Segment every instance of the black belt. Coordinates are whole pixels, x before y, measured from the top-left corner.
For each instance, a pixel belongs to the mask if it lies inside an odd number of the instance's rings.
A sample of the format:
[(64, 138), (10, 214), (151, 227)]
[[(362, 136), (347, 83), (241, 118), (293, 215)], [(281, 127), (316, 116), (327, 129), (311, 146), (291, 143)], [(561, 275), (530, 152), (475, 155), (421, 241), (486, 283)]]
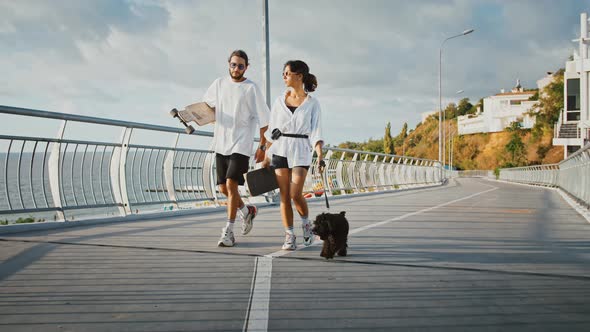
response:
[(285, 137), (300, 138), (306, 138), (306, 139), (310, 137), (308, 135), (300, 134), (293, 134), (283, 133), (280, 135)]

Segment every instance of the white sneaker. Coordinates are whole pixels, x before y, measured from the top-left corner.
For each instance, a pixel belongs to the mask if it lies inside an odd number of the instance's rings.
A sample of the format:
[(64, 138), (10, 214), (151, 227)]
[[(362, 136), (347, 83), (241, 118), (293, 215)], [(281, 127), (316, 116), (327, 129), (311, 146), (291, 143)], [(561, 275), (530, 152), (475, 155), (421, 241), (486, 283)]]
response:
[(294, 234), (293, 235), (286, 233), (285, 241), (282, 247), (282, 250), (295, 250), (296, 248), (296, 238)]
[(311, 228), (312, 228), (310, 223), (308, 223), (303, 225), (302, 224), (303, 234), (303, 244), (306, 246), (308, 246), (312, 244), (314, 239), (314, 235), (312, 232)]
[(234, 236), (233, 231), (229, 230), (225, 227), (223, 228), (222, 229), (222, 233), (220, 238), (218, 242), (218, 246), (221, 247), (233, 247), (235, 243), (235, 239)]
[(253, 226), (253, 219), (256, 217), (257, 213), (257, 208), (253, 205), (249, 205), (247, 206), (248, 212), (245, 217), (244, 215), (243, 217), (241, 226), (242, 230), (242, 235), (247, 235), (251, 230)]

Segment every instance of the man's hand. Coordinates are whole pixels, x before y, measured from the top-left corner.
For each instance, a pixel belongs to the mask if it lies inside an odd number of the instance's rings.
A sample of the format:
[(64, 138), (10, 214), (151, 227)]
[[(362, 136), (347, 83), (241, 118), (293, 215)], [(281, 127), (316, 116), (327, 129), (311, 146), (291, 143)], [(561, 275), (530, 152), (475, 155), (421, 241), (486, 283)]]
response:
[(259, 163), (265, 160), (265, 151), (261, 150), (262, 149), (257, 149), (255, 155), (255, 159), (256, 163)]

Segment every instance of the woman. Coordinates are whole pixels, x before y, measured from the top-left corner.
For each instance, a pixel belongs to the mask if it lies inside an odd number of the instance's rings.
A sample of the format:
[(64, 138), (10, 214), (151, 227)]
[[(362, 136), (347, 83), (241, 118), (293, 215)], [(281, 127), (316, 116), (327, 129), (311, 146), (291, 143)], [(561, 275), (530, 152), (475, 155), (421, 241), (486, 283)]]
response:
[(324, 165), (322, 149), (323, 141), (321, 137), (320, 118), (321, 113), (319, 101), (308, 93), (315, 91), (317, 84), (316, 76), (310, 74), (308, 65), (299, 59), (286, 62), (283, 69), (283, 77), (287, 90), (284, 94), (276, 99), (272, 107), (268, 129), (265, 134), (267, 141), (267, 150), (264, 164), (265, 168), (270, 164), (274, 168), (280, 192), (280, 206), (282, 221), (286, 234), (282, 250), (296, 250), (296, 239), (293, 229), (293, 213), (291, 203), (291, 199), (301, 219), (302, 223), (304, 245), (309, 246), (313, 241), (313, 235), (308, 217), (309, 213), (307, 204), (302, 192), (306, 177), (312, 161), (313, 150), (315, 149), (320, 167), (323, 172)]

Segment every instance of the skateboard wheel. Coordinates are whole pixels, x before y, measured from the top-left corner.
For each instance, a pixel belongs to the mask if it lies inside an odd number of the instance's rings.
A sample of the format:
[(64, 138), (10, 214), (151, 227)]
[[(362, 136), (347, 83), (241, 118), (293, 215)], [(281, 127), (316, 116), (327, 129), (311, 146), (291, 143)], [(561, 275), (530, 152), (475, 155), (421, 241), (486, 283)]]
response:
[(178, 115), (178, 110), (175, 108), (170, 111), (170, 115), (173, 117), (177, 117)]
[(186, 127), (185, 130), (187, 134), (191, 134), (196, 130), (191, 126), (190, 125)]

